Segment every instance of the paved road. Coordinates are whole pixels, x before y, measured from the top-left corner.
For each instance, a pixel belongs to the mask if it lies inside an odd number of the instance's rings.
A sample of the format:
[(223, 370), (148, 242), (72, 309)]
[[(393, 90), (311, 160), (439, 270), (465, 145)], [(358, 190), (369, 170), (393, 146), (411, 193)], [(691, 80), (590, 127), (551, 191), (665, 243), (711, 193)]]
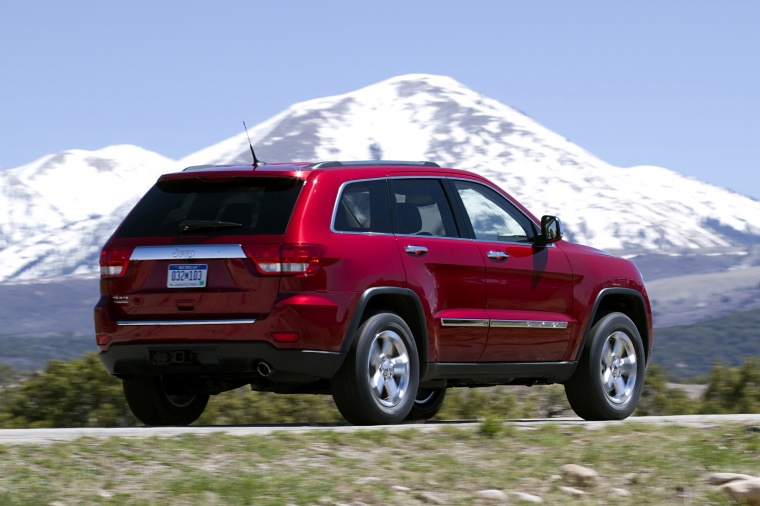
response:
[[(174, 437), (186, 434), (206, 435), (216, 433), (244, 436), (257, 435), (261, 436), (277, 432), (290, 432), (295, 433), (337, 431), (342, 432), (376, 430), (387, 430), (391, 431), (406, 430), (434, 431), (446, 427), (477, 428), (478, 422), (472, 421), (454, 421), (450, 422), (363, 427), (337, 424), (324, 426), (295, 425), (207, 426), (172, 427), (87, 428), (43, 429), (0, 429), (0, 445), (17, 444), (46, 443), (75, 440), (81, 438), (101, 438), (116, 437), (129, 438), (152, 437)], [(643, 423), (648, 424), (663, 424), (696, 427), (714, 426), (723, 423), (740, 423), (750, 425), (757, 425), (760, 431), (760, 415), (685, 415), (664, 417), (632, 417), (624, 421), (606, 422), (589, 422), (576, 418), (533, 419), (507, 420), (506, 423), (521, 427), (539, 426), (545, 424), (586, 426), (592, 428), (613, 424)]]

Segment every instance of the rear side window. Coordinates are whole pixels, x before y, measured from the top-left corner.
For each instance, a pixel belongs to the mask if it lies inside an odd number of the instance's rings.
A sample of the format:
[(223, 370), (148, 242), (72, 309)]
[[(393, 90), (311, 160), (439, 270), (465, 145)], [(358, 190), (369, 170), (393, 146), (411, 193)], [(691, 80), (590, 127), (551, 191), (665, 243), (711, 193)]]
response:
[(334, 218), (334, 227), (335, 231), (365, 233), (369, 232), (382, 233), (391, 233), (391, 228), (387, 180), (381, 180), (363, 181), (351, 183), (345, 186), (339, 199)]
[(193, 235), (245, 235), (284, 234), (302, 184), (301, 180), (290, 178), (232, 178), (221, 181), (211, 181), (195, 178), (159, 182), (146, 194), (124, 221), (116, 235), (121, 238)]
[(394, 224), (394, 229), (397, 234), (409, 235), (410, 234), (419, 235), (449, 237), (458, 237), (458, 232), (452, 212), (441, 183), (438, 179), (422, 179), (401, 178), (392, 180)]

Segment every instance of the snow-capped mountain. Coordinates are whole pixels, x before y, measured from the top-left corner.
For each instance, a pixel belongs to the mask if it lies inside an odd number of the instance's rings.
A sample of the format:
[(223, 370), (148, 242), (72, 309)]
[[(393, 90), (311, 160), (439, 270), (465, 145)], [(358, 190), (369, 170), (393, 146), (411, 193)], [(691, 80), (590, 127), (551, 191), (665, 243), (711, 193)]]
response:
[[(314, 160), (382, 158), (392, 160), (431, 160), (447, 166), (471, 170), (491, 178), (537, 214), (559, 214), (574, 240), (604, 249), (646, 249), (724, 247), (740, 242), (760, 242), (760, 226), (753, 217), (760, 214), (760, 201), (657, 167), (616, 168), (508, 106), (484, 96), (447, 77), (424, 75), (408, 75), (391, 79), (348, 94), (298, 103), (259, 126), (251, 134), (260, 160)], [(180, 165), (250, 163), (250, 154), (245, 133), (241, 134), (181, 159)]]
[(138, 147), (122, 145), (109, 147), (95, 151), (73, 150), (43, 157), (29, 164), (10, 170), (0, 171), (0, 190), (2, 197), (0, 208), (0, 282), (56, 280), (68, 275), (93, 275), (97, 270), (99, 252), (104, 242), (141, 195), (146, 191), (160, 174), (177, 170), (177, 162)]
[[(249, 131), (259, 159), (271, 161), (384, 159), (389, 160), (432, 160), (442, 165), (472, 170), (491, 178), (537, 214), (557, 214), (562, 218), (572, 240), (605, 249), (642, 251), (705, 248), (760, 243), (760, 227), (752, 217), (760, 216), (760, 201), (657, 167), (618, 168), (610, 165), (514, 109), (478, 93), (449, 78), (426, 75), (408, 75), (391, 79), (354, 92), (296, 104)], [(95, 275), (99, 249), (113, 229), (159, 174), (191, 165), (252, 162), (245, 132), (190, 155), (177, 162), (133, 146), (115, 146), (92, 152), (74, 150), (42, 158), (20, 168), (0, 171), (0, 282), (41, 280), (66, 275)]]

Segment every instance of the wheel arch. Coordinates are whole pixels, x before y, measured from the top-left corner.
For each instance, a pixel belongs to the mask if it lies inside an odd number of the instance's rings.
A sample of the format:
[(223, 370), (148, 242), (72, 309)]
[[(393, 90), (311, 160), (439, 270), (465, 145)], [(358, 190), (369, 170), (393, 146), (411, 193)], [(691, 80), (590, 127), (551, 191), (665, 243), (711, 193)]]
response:
[(630, 318), (638, 330), (643, 342), (646, 361), (648, 362), (651, 351), (651, 344), (652, 336), (644, 296), (636, 290), (628, 288), (607, 288), (601, 290), (597, 296), (587, 325), (585, 329), (582, 341), (577, 351), (576, 360), (580, 359), (581, 354), (588, 341), (591, 330), (595, 324), (607, 315), (614, 312), (620, 312)]
[(407, 288), (397, 287), (375, 287), (367, 290), (362, 294), (356, 308), (343, 340), (341, 352), (348, 352), (353, 344), (357, 330), (366, 319), (379, 312), (388, 311), (395, 313), (405, 321), (412, 332), (417, 349), (421, 368), (428, 362), (428, 333), (421, 301), (415, 292)]

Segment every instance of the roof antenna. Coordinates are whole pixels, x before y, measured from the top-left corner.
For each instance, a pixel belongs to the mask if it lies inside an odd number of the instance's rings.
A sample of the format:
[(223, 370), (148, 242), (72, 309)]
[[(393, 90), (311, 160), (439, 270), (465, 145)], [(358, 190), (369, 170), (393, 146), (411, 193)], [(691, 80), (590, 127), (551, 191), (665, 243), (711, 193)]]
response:
[(249, 143), (250, 150), (253, 158), (253, 168), (258, 167), (261, 162), (258, 160), (255, 154), (250, 138), (245, 121), (243, 121), (243, 123)]

